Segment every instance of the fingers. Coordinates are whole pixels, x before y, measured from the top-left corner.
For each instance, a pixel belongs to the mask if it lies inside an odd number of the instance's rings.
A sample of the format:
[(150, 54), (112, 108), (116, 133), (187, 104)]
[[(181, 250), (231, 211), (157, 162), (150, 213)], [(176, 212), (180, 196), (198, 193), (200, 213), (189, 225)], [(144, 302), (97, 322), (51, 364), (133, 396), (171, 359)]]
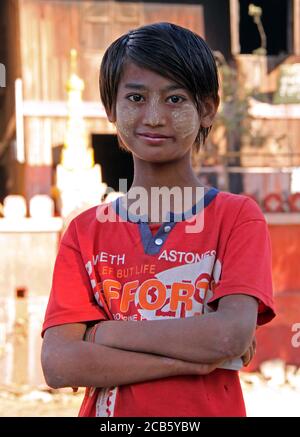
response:
[(243, 356), (241, 357), (243, 362), (243, 365), (246, 367), (250, 362), (253, 358), (256, 352), (256, 338), (254, 337), (250, 346)]
[(200, 364), (199, 373), (201, 375), (205, 375), (210, 373), (216, 369), (217, 368), (217, 364)]
[(242, 365), (247, 366), (251, 360), (251, 348), (252, 350), (251, 345), (242, 357), (241, 356), (243, 363), (244, 364)]

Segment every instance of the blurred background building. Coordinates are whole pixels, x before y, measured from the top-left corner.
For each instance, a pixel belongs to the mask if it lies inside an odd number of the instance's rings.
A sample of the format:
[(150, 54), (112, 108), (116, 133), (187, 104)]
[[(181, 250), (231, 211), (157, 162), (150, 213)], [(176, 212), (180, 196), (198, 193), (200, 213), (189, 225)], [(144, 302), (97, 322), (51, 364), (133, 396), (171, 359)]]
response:
[[(202, 182), (226, 190), (251, 196), (259, 203), (268, 220), (273, 248), (273, 276), (278, 317), (268, 326), (258, 331), (258, 352), (249, 369), (255, 369), (265, 360), (280, 358), (291, 364), (300, 365), (300, 352), (292, 345), (293, 327), (300, 319), (300, 276), (297, 270), (300, 254), (300, 0), (247, 0), (143, 1), (1, 0), (0, 5), (0, 63), (5, 66), (6, 86), (0, 88), (0, 201), (2, 205), (0, 223), (0, 287), (0, 345), (1, 383), (39, 384), (43, 380), (39, 363), (40, 343), (40, 329), (51, 284), (51, 277), (59, 239), (66, 220), (83, 209), (103, 201), (107, 187), (119, 191), (119, 178), (127, 179), (129, 188), (133, 175), (132, 156), (119, 149), (114, 127), (108, 122), (99, 98), (98, 79), (100, 62), (106, 47), (120, 35), (135, 27), (153, 22), (168, 21), (187, 27), (204, 37), (214, 52), (220, 69), (222, 102), (217, 120), (206, 146), (193, 161)], [(65, 199), (70, 199), (72, 188), (74, 196), (79, 201), (69, 206)]]

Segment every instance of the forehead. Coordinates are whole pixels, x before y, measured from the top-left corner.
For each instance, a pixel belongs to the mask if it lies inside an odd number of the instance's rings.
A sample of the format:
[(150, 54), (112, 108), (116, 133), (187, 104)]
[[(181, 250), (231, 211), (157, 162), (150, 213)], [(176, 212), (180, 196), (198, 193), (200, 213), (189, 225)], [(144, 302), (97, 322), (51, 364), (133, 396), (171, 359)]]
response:
[(174, 81), (146, 68), (140, 67), (132, 62), (126, 62), (123, 68), (121, 79), (119, 85), (119, 89), (133, 88), (133, 85), (138, 85), (142, 88), (143, 87), (150, 90), (163, 90), (172, 86), (173, 89), (178, 88), (183, 88)]

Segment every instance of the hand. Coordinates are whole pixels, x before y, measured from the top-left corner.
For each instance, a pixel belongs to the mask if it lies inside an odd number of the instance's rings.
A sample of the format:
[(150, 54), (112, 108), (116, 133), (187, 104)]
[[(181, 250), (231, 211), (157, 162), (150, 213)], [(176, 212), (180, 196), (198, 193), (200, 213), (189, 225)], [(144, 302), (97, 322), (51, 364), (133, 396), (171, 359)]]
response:
[(183, 371), (182, 375), (183, 374), (202, 375), (206, 375), (212, 372), (216, 369), (220, 367), (221, 363), (222, 365), (224, 361), (225, 360), (219, 361), (216, 363), (200, 363), (188, 362), (180, 360), (175, 360)]
[(197, 364), (197, 374), (200, 375), (206, 375), (212, 372), (217, 368), (219, 367), (220, 363), (216, 363), (214, 364)]
[(84, 335), (83, 339), (84, 341), (93, 342), (94, 344), (95, 340), (96, 330), (98, 329), (99, 323), (96, 323), (96, 324), (92, 326), (87, 328)]
[(89, 327), (88, 327), (85, 332), (83, 339), (85, 341), (89, 341), (90, 337), (90, 334), (93, 328), (93, 326)]
[(243, 362), (243, 365), (246, 366), (248, 365), (254, 356), (256, 352), (256, 338), (254, 337), (251, 344), (247, 350), (243, 355), (241, 358)]

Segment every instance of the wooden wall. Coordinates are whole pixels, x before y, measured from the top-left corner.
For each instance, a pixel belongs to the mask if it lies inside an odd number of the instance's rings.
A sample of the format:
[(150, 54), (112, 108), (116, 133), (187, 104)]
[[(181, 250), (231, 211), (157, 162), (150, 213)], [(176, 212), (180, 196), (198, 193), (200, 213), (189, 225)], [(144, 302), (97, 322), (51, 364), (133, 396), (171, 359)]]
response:
[(117, 37), (131, 29), (144, 24), (157, 21), (170, 21), (185, 26), (203, 35), (204, 29), (202, 9), (200, 5), (167, 5), (152, 3), (85, 2), (20, 0), (21, 40), (22, 64), (24, 83), (24, 99), (66, 100), (65, 86), (69, 73), (69, 53), (71, 48), (77, 49), (79, 56), (79, 73), (86, 83), (83, 99), (97, 101), (99, 96), (98, 87), (98, 71), (102, 55), (107, 46)]
[(254, 90), (261, 95), (257, 100), (258, 106), (261, 101), (264, 106), (264, 100), (269, 103), (265, 109), (265, 116), (263, 108), (259, 111), (260, 115), (252, 116), (248, 126), (249, 131), (247, 136), (242, 140), (242, 165), (247, 166), (263, 166), (268, 167), (300, 166), (300, 146), (299, 142), (300, 132), (300, 104), (294, 106), (293, 116), (291, 113), (291, 105), (272, 105), (272, 98), (277, 90), (281, 65), (286, 64), (291, 64), (300, 62), (300, 56), (270, 56), (236, 55), (236, 60), (240, 89), (244, 92)]
[[(86, 1), (19, 0), (20, 20), (20, 40), (24, 99), (40, 101), (67, 101), (66, 83), (70, 73), (69, 52), (74, 47), (78, 53), (78, 73), (86, 83), (82, 100), (99, 102), (98, 76), (100, 63), (105, 50), (112, 41), (129, 30), (151, 22), (170, 21), (189, 28), (200, 34), (204, 35), (203, 9), (200, 5), (167, 4), (134, 2), (122, 3), (111, 1), (96, 2)], [(49, 194), (51, 182), (51, 169), (52, 161), (51, 148), (63, 143), (66, 124), (66, 120), (62, 118), (46, 117), (27, 117), (25, 121), (25, 146), (27, 167), (25, 175), (26, 197), (29, 198), (34, 194), (40, 193)], [(87, 120), (87, 128), (89, 133), (112, 133), (106, 118), (99, 118)], [(44, 171), (47, 166), (49, 171)]]
[(298, 118), (293, 119), (285, 118), (275, 118), (271, 119), (263, 118), (252, 118), (251, 126), (253, 138), (244, 139), (242, 151), (242, 164), (245, 166), (274, 166), (274, 168), (288, 166), (300, 166), (300, 146), (299, 142), (300, 134), (300, 113)]
[(6, 87), (2, 89), (0, 103), (0, 171), (2, 175), (1, 180), (0, 195), (2, 200), (8, 192), (23, 194), (23, 190), (24, 186), (23, 181), (24, 166), (16, 162), (14, 158), (14, 146), (13, 141), (15, 137), (15, 94), (14, 87), (15, 79), (21, 76), (20, 39), (19, 16), (19, 4), (18, 0), (2, 0), (0, 8), (0, 40), (1, 44), (0, 57), (0, 62), (4, 63), (6, 70)]
[[(5, 0), (1, 2), (0, 11), (0, 39), (1, 43), (0, 54), (0, 62), (4, 64), (6, 69), (6, 87), (1, 89), (1, 93), (0, 108), (1, 112), (0, 125), (0, 141), (4, 139), (10, 120), (14, 113), (14, 81), (21, 73), (19, 42), (20, 35), (19, 32), (19, 17), (18, 0)], [(2, 151), (0, 147), (0, 156)]]

